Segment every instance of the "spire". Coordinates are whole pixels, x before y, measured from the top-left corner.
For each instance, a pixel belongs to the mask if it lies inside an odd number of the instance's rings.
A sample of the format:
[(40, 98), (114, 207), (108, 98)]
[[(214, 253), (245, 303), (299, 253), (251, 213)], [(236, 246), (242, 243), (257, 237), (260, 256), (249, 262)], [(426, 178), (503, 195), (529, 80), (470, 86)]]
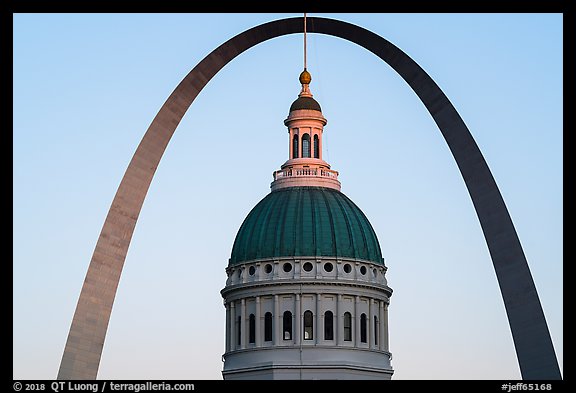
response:
[(304, 13), (304, 70), (306, 70), (307, 62), (306, 64), (307, 58), (307, 52), (306, 33), (306, 13)]
[(307, 23), (306, 13), (304, 13), (304, 58), (303, 56), (304, 62), (304, 69), (300, 75), (299, 80), (302, 85), (302, 89), (299, 97), (305, 96), (306, 97), (313, 97), (309, 89), (309, 85), (311, 81), (311, 76), (307, 69), (307, 43), (306, 39), (307, 27), (306, 21)]

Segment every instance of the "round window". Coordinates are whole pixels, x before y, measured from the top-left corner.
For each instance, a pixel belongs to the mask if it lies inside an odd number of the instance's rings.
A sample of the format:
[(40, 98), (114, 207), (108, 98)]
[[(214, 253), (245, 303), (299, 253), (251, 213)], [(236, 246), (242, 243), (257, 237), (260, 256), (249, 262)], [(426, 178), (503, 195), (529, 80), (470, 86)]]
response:
[(308, 262), (306, 262), (303, 266), (304, 271), (309, 272), (313, 269), (313, 267), (312, 263)]
[(285, 272), (290, 272), (292, 269), (292, 264), (288, 263), (285, 263), (283, 266), (284, 273)]
[(264, 269), (267, 274), (270, 274), (272, 271), (272, 265), (270, 264), (266, 264)]
[(249, 271), (249, 273), (251, 276), (255, 274), (255, 268), (254, 266), (250, 266)]
[(332, 272), (333, 268), (333, 264), (331, 263), (325, 263), (324, 266), (324, 270), (327, 272)]
[(350, 264), (345, 264), (343, 268), (345, 273), (350, 273), (352, 269)]
[(367, 271), (366, 267), (365, 266), (361, 266), (360, 271), (362, 275), (365, 275)]

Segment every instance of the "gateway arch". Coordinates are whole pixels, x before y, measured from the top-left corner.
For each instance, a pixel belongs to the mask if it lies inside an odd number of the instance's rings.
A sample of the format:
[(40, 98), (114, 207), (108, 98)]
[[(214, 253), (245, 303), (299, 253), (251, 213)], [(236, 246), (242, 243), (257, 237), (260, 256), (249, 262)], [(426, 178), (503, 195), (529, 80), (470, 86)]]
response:
[[(308, 32), (335, 36), (362, 46), (390, 65), (416, 93), (432, 116), (448, 145), (462, 175), (472, 200), (487, 243), (500, 288), (513, 338), (522, 379), (562, 379), (548, 327), (526, 258), (506, 206), (494, 179), (476, 143), (465, 124), (449, 100), (429, 75), (405, 53), (387, 40), (368, 30), (346, 22), (318, 17), (308, 17)], [(116, 291), (133, 232), (147, 192), (164, 151), (174, 132), (190, 105), (212, 77), (239, 54), (262, 42), (288, 34), (303, 33), (304, 19), (299, 17), (269, 22), (244, 31), (216, 48), (188, 73), (168, 98), (150, 125), (129, 164), (116, 193), (97, 242), (81, 291), (65, 347), (58, 374), (58, 379), (96, 379)]]

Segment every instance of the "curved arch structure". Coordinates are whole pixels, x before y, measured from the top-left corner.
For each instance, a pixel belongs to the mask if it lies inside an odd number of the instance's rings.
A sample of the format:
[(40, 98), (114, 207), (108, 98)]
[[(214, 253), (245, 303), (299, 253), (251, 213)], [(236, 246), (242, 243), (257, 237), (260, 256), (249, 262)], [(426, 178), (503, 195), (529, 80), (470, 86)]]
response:
[[(310, 17), (307, 31), (335, 36), (355, 43), (370, 51), (387, 63), (406, 81), (426, 106), (447, 142), (460, 170), (476, 210), (490, 253), (500, 287), (513, 337), (522, 377), (526, 379), (562, 379), (541, 304), (522, 248), (505, 204), (493, 177), (475, 141), (461, 118), (449, 100), (428, 74), (404, 52), (385, 39), (363, 28), (341, 21), (323, 18)], [(97, 242), (80, 295), (67, 340), (57, 379), (96, 379), (108, 324), (119, 280), (132, 235), (146, 194), (165, 149), (181, 119), (199, 93), (216, 73), (239, 54), (260, 43), (279, 36), (303, 32), (303, 17), (273, 21), (250, 29), (225, 42), (208, 55), (183, 79), (164, 104), (150, 125), (131, 160), (117, 191)]]

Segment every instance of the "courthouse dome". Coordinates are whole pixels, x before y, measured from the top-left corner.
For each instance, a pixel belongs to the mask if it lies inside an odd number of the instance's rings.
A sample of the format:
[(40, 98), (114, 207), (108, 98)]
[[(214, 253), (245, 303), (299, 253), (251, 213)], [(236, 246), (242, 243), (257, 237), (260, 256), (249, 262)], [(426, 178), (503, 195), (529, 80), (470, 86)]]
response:
[(382, 255), (376, 234), (365, 215), (350, 199), (338, 190), (324, 187), (288, 187), (271, 192), (256, 205), (248, 215), (241, 226), (235, 239), (229, 264), (234, 265), (257, 259), (287, 257), (343, 257), (383, 264)]

